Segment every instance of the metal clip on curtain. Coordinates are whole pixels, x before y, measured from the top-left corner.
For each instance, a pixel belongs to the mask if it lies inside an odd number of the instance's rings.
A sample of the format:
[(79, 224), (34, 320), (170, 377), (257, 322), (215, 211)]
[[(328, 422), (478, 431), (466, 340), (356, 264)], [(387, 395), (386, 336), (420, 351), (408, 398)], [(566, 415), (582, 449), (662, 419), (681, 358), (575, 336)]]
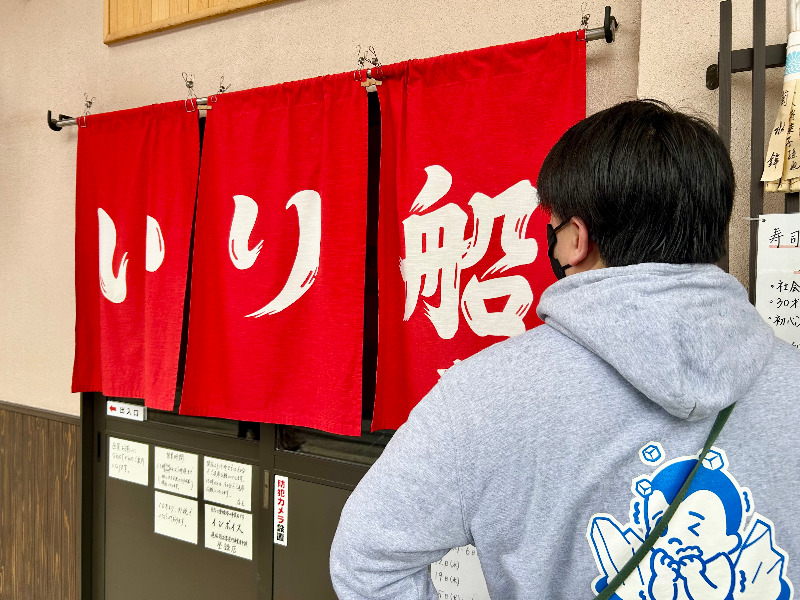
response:
[[(187, 90), (187, 98), (185, 99), (185, 103), (187, 112), (204, 111), (211, 110), (212, 108), (208, 98), (197, 98), (197, 97), (194, 91), (194, 75), (183, 72), (182, 74)], [(212, 101), (216, 101), (212, 95)], [(204, 102), (200, 103), (202, 99)]]
[(372, 78), (371, 69), (367, 69), (367, 78), (361, 83), (362, 87), (365, 87), (368, 93), (377, 91), (377, 86), (382, 85), (382, 83), (380, 80)]
[(217, 92), (207, 98), (208, 104), (208, 108), (211, 108), (210, 104), (216, 103), (218, 99), (218, 95), (225, 93), (231, 86), (233, 84), (224, 85), (224, 75), (222, 75), (220, 79), (220, 84)]
[[(376, 92), (378, 86), (383, 84), (377, 77), (383, 77), (382, 65), (373, 46), (369, 46), (368, 50), (362, 54), (360, 44), (357, 49), (358, 57), (358, 67), (354, 73), (354, 80), (361, 82), (361, 86), (365, 88), (367, 93)], [(370, 65), (366, 70), (366, 78), (362, 81), (362, 74), (366, 65)], [(375, 68), (376, 77), (373, 77), (373, 68)]]

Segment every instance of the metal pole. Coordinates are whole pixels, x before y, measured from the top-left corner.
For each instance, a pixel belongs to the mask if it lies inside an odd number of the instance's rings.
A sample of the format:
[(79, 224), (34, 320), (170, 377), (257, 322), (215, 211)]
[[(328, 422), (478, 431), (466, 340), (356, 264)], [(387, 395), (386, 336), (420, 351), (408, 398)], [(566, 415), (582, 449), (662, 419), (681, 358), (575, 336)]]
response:
[(758, 239), (758, 216), (763, 213), (763, 184), (760, 180), (764, 162), (765, 128), (765, 86), (766, 64), (766, 0), (753, 0), (753, 62), (752, 85), (751, 126), (751, 164), (750, 187), (750, 226), (749, 265), (749, 296), (751, 303), (755, 303), (757, 243)]
[[(52, 121), (53, 125), (59, 128), (66, 126), (74, 126), (78, 124), (78, 118), (63, 119), (65, 120)], [(199, 110), (203, 110), (203, 106), (204, 107), (208, 106), (208, 100), (207, 96), (202, 98), (196, 98), (197, 105)]]
[[(720, 5), (720, 27), (719, 72), (719, 99), (718, 132), (730, 154), (731, 132), (731, 126), (732, 64), (731, 60), (732, 46), (732, 5), (731, 0), (724, 0)], [(727, 272), (729, 268), (729, 245), (728, 236), (726, 231), (725, 252), (718, 262), (718, 266)]]
[[(610, 15), (610, 11), (607, 6), (607, 15), (608, 27), (602, 27), (585, 30), (585, 41), (606, 40), (609, 44), (614, 39), (618, 26), (616, 19)], [(65, 126), (74, 126), (78, 124), (78, 118), (68, 118), (70, 119), (56, 120), (49, 121), (51, 127), (57, 130)], [(208, 105), (208, 98), (205, 97), (196, 99), (199, 110), (203, 110), (203, 107)], [(373, 93), (378, 90), (367, 89), (367, 93)]]

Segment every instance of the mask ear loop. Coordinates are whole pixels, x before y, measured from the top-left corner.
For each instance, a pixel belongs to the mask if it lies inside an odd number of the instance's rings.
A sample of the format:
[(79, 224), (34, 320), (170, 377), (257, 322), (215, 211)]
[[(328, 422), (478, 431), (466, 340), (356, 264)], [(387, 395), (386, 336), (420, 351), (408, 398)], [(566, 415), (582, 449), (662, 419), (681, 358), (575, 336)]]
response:
[[(554, 258), (553, 251), (557, 242), (556, 233), (563, 227), (571, 221), (567, 219), (554, 228), (549, 223), (547, 224), (548, 252), (548, 256), (550, 259), (553, 266), (554, 272), (559, 280), (566, 275), (563, 271), (574, 266), (570, 264), (562, 265)], [(555, 270), (555, 265), (557, 265), (561, 272), (561, 277)]]
[[(560, 229), (567, 225), (572, 220), (567, 219), (554, 228), (548, 224), (548, 228), (553, 231), (554, 236)], [(597, 241), (593, 233), (590, 230), (589, 235), (589, 239), (597, 245)], [(573, 265), (568, 264), (561, 267), (565, 270), (568, 268), (572, 268)]]
[(554, 234), (556, 233), (570, 222), (570, 219), (566, 219), (556, 227), (554, 228), (553, 229)]

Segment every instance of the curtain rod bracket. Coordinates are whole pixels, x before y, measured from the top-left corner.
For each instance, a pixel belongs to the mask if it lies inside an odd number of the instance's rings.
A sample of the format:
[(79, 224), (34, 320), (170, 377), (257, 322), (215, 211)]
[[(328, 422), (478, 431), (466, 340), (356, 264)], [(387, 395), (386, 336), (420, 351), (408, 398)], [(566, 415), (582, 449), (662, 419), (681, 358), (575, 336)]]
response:
[(74, 118), (60, 113), (58, 119), (53, 119), (51, 110), (47, 110), (47, 120), (48, 126), (51, 130), (56, 131), (60, 131), (63, 127), (58, 125), (58, 122), (61, 121), (73, 119)]
[(609, 44), (614, 42), (619, 25), (618, 21), (611, 13), (611, 6), (605, 6), (604, 24), (602, 28), (587, 29), (581, 28), (584, 32), (584, 38), (579, 37), (580, 32), (576, 33), (577, 39), (586, 42), (603, 39)]

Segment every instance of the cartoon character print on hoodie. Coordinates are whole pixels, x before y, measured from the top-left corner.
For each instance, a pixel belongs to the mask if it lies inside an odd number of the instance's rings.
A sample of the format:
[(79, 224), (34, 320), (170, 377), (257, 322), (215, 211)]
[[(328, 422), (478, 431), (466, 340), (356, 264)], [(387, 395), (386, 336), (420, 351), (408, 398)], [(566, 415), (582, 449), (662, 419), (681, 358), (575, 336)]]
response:
[[(776, 542), (774, 525), (769, 519), (755, 512), (753, 498), (749, 489), (741, 487), (728, 471), (728, 461), (724, 450), (713, 446), (695, 477), (685, 498), (652, 549), (613, 597), (622, 600), (790, 600), (793, 596), (792, 584), (785, 575), (787, 556)], [(592, 517), (587, 530), (587, 538), (600, 573), (591, 586), (595, 593), (601, 592), (653, 530), (696, 463), (699, 455), (680, 457), (665, 463), (663, 449), (658, 442), (650, 442), (638, 452), (642, 462), (651, 466), (661, 465), (651, 474), (634, 478), (631, 487), (634, 497), (631, 501), (628, 524), (622, 525), (610, 514), (597, 514)]]

